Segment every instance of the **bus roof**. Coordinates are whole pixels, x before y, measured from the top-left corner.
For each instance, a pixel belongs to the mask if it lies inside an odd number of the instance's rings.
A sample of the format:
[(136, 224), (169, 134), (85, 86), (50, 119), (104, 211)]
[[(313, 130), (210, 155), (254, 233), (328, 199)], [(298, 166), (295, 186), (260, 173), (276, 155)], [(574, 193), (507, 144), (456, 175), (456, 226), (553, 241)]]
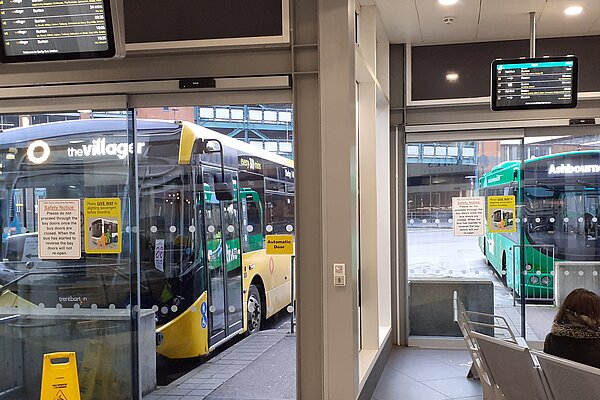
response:
[[(127, 124), (128, 120), (124, 118), (104, 118), (100, 119), (91, 119), (71, 120), (47, 123), (8, 129), (0, 133), (0, 144), (28, 142), (33, 140), (54, 138), (78, 134), (92, 134), (97, 133), (122, 131), (127, 128)], [(176, 131), (180, 129), (179, 125), (171, 122), (163, 121), (137, 119), (137, 130), (146, 131)]]

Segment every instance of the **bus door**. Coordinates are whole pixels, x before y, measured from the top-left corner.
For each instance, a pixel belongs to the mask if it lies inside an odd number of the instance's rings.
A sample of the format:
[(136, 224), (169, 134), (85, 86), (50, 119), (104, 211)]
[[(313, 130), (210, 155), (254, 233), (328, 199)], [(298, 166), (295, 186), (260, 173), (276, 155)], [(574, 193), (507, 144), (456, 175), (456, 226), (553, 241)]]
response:
[(204, 167), (203, 171), (204, 193), (204, 218), (206, 234), (206, 249), (209, 279), (208, 294), (210, 339), (209, 346), (213, 346), (239, 330), (242, 326), (242, 305), (241, 262), (239, 228), (238, 200), (221, 202), (217, 200), (214, 190), (215, 174), (220, 174), (219, 170), (215, 168)]

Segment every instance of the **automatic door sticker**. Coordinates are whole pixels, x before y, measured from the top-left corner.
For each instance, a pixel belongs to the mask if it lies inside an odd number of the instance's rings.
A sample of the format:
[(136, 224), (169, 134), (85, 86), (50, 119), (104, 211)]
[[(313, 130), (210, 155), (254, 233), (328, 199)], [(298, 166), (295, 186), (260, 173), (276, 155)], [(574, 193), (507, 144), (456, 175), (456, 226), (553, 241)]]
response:
[(202, 315), (201, 321), (201, 325), (204, 330), (207, 326), (207, 317), (206, 315)]
[(120, 254), (122, 250), (121, 245), (121, 202), (119, 198), (86, 198), (84, 201), (85, 235), (85, 249), (88, 254)]
[(201, 313), (202, 315), (206, 315), (207, 311), (207, 303), (205, 302), (204, 301), (201, 305)]

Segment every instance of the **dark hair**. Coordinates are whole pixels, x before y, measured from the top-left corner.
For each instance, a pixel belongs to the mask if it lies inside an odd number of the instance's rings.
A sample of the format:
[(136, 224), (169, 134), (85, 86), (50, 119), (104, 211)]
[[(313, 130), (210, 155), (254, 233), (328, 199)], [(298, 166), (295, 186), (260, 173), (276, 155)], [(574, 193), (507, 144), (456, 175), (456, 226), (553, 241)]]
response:
[(566, 316), (569, 312), (573, 314), (586, 316), (592, 320), (596, 325), (600, 325), (600, 296), (588, 290), (581, 288), (579, 288), (572, 291), (564, 300), (555, 318), (555, 322), (560, 323), (564, 321)]

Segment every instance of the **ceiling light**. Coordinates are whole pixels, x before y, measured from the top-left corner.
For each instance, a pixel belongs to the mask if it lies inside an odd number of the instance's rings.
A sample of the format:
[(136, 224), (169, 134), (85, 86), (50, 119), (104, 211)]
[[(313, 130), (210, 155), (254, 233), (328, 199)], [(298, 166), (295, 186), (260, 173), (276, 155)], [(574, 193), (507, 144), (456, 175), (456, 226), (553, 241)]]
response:
[(565, 9), (564, 12), (566, 15), (570, 15), (571, 16), (580, 14), (583, 10), (584, 9), (580, 6), (572, 6)]
[(438, 0), (439, 4), (446, 6), (453, 5), (457, 3), (459, 1), (457, 0)]
[(446, 80), (451, 83), (455, 83), (459, 78), (459, 74), (457, 73), (451, 72), (446, 74)]

